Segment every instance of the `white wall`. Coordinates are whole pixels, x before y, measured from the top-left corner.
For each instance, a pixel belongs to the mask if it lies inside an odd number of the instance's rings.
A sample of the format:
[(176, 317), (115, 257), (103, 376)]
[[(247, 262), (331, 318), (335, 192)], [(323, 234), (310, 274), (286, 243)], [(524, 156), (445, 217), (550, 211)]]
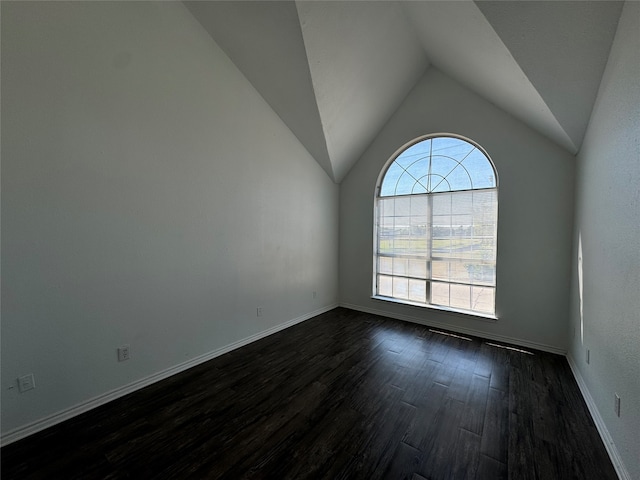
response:
[[(640, 480), (640, 55), (640, 3), (631, 1), (625, 4), (583, 146), (578, 155), (576, 190), (576, 208), (569, 354), (586, 386), (631, 478)], [(583, 314), (580, 313), (580, 282), (578, 278), (578, 238), (582, 243), (582, 286)], [(621, 396), (621, 418), (614, 414), (614, 391)], [(590, 349), (590, 364), (586, 363), (586, 349)]]
[[(294, 319), (307, 316), (337, 303), (338, 189), (181, 3), (167, 2), (2, 2), (2, 433), (6, 433), (100, 395)], [(15, 378), (33, 372), (37, 389), (19, 394)], [(117, 363), (116, 348), (123, 343), (131, 346), (131, 361)], [(264, 316), (257, 318), (256, 306), (263, 306)]]
[[(573, 205), (574, 157), (559, 147), (435, 69), (431, 67), (340, 185), (340, 304), (433, 324), (441, 324), (455, 330), (514, 341), (555, 351), (565, 351), (567, 344), (566, 328), (569, 311), (569, 295)], [(374, 191), (379, 173), (392, 154), (405, 143), (421, 135), (439, 132), (449, 132), (463, 135), (477, 142), (485, 148), (496, 165), (499, 178), (499, 206), (496, 313), (499, 318), (498, 322), (489, 322), (466, 316), (442, 313), (434, 310), (400, 305), (372, 299), (373, 237), (373, 211)]]

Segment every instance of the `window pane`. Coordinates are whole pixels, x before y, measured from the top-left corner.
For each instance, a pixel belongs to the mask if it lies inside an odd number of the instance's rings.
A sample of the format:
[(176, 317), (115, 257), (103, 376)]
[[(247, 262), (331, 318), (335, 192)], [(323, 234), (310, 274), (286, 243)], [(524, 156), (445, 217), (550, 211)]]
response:
[(434, 304), (444, 306), (449, 306), (449, 301), (450, 285), (445, 283), (431, 282), (431, 303)]
[(421, 280), (409, 279), (409, 300), (414, 301), (425, 303), (426, 301), (426, 281)]
[(462, 164), (470, 172), (473, 184), (473, 188), (491, 188), (496, 187), (495, 173), (491, 164), (480, 150), (476, 149), (463, 160)]
[(430, 154), (431, 150), (431, 146), (432, 140), (428, 139), (419, 142), (413, 145), (408, 148), (397, 157), (396, 162), (406, 168), (417, 159), (422, 158), (428, 158)]
[(378, 272), (378, 273), (385, 274), (392, 274), (392, 258), (386, 257), (379, 257)]
[(466, 285), (459, 285), (451, 284), (450, 287), (450, 306), (457, 308), (465, 309), (469, 310), (471, 307), (471, 287)]
[(472, 302), (471, 309), (477, 311), (490, 314), (495, 314), (495, 288), (491, 287), (482, 287), (472, 286)]
[(378, 294), (383, 296), (387, 296), (391, 297), (393, 295), (392, 284), (392, 277), (387, 276), (379, 275), (377, 285), (378, 283)]
[(394, 258), (393, 261), (393, 275), (397, 275), (406, 276), (408, 273), (408, 259), (404, 258)]
[(451, 195), (443, 194), (433, 195), (432, 198), (433, 212), (434, 216), (439, 215), (451, 215)]
[(395, 210), (394, 214), (396, 217), (401, 216), (409, 216), (411, 212), (411, 197), (399, 197), (401, 198), (396, 198), (395, 203)]
[(474, 211), (474, 203), (475, 199), (474, 192), (456, 192), (448, 194), (451, 204), (451, 213), (459, 215), (460, 214), (467, 214), (471, 215)]
[(408, 279), (399, 277), (393, 277), (393, 297), (401, 299), (408, 299)]
[(404, 170), (395, 160), (390, 166), (385, 175), (383, 182), (382, 181), (380, 196), (388, 196), (395, 195), (396, 187), (398, 180), (404, 171)]
[(429, 186), (429, 191), (433, 192), (442, 191), (451, 191), (451, 186), (448, 176), (458, 165), (457, 161), (449, 157), (438, 155), (434, 155), (432, 158)]
[[(472, 182), (469, 173), (464, 166), (458, 165), (446, 178), (451, 186), (450, 190), (468, 190), (472, 188)], [(446, 191), (444, 190), (434, 190), (437, 191)]]
[(378, 213), (380, 218), (387, 217), (393, 217), (394, 215), (395, 198), (384, 198), (379, 200), (378, 205)]
[[(425, 178), (429, 170), (429, 163), (430, 159), (429, 156), (417, 156), (410, 165), (407, 166), (407, 171), (414, 179), (418, 179)], [(426, 185), (426, 183), (423, 179), (424, 185)]]
[(409, 276), (421, 278), (426, 279), (427, 277), (427, 261), (425, 260), (409, 259)]
[(438, 261), (434, 260), (432, 263), (432, 278), (436, 280), (448, 281), (450, 280), (449, 269), (449, 262), (443, 261)]
[(475, 146), (461, 139), (452, 137), (437, 137), (432, 139), (432, 155), (443, 155), (461, 160), (471, 153), (475, 148)]
[(474, 284), (495, 285), (495, 265), (487, 264), (470, 263), (465, 265), (465, 267), (469, 275), (469, 281)]

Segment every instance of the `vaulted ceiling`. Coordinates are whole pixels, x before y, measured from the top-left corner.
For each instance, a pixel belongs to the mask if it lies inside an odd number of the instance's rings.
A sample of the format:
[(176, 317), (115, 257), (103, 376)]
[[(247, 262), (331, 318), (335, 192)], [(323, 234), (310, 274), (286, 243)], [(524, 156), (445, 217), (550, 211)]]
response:
[(622, 1), (396, 1), (201, 1), (185, 2), (189, 10), (254, 86), (332, 179), (339, 184), (427, 68), (437, 68), (572, 153), (576, 153), (581, 146), (622, 9)]

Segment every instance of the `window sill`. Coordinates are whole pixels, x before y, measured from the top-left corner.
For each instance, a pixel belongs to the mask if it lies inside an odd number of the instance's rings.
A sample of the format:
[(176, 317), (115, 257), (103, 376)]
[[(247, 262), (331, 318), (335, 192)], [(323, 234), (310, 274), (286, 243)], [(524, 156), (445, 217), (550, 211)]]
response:
[(371, 299), (387, 302), (414, 307), (424, 308), (438, 311), (447, 314), (456, 315), (454, 316), (462, 315), (485, 321), (494, 322), (498, 320), (497, 316), (489, 314), (485, 314), (478, 312), (473, 312), (466, 310), (419, 303), (415, 302), (401, 300), (383, 296), (373, 295)]

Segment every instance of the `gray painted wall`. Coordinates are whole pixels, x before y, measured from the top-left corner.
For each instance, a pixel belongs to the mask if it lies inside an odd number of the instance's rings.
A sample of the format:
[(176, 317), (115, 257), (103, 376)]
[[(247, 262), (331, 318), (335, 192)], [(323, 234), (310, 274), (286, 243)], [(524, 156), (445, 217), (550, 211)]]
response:
[[(278, 325), (285, 320), (299, 318), (337, 303), (338, 188), (180, 2), (90, 2), (2, 4), (2, 430), (7, 432)], [(19, 394), (15, 378), (34, 372), (36, 389)], [(131, 346), (131, 361), (117, 363), (116, 348), (123, 343)], [(263, 306), (263, 316), (257, 318), (256, 307)]]
[[(576, 210), (569, 354), (585, 383), (632, 479), (640, 479), (640, 150), (640, 32), (640, 2), (626, 2), (583, 146), (578, 155), (576, 190)], [(582, 245), (582, 283), (578, 279), (578, 238)], [(614, 391), (621, 396), (621, 416), (617, 417), (614, 412)], [(590, 349), (590, 364), (586, 363), (586, 349)], [(582, 316), (580, 310), (580, 289), (583, 301)]]
[[(565, 352), (567, 345), (566, 325), (569, 312), (570, 260), (571, 256), (574, 170), (575, 157), (437, 70), (432, 66), (396, 112), (342, 183), (340, 190), (340, 285), (341, 304), (427, 323), (443, 325), (455, 330), (512, 340), (517, 343)], [(372, 299), (373, 237), (373, 213), (374, 191), (381, 169), (396, 150), (407, 142), (419, 136), (439, 132), (448, 132), (463, 135), (477, 142), (485, 148), (496, 165), (499, 178), (499, 206), (496, 315), (500, 318), (494, 323), (466, 316), (443, 313), (435, 310), (400, 305)]]

